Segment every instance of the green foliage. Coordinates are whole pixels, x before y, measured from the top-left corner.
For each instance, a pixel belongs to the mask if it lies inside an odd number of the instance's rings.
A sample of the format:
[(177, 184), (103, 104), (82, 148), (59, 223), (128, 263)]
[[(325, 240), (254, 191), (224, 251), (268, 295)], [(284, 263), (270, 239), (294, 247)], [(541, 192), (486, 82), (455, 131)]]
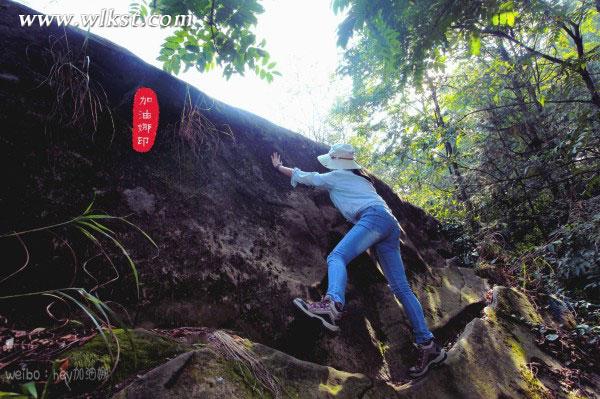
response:
[[(130, 12), (144, 16), (152, 13), (172, 16), (171, 25), (177, 29), (163, 43), (157, 60), (163, 61), (163, 70), (178, 75), (183, 65), (185, 72), (192, 66), (201, 72), (209, 71), (217, 66), (223, 67), (223, 75), (228, 79), (234, 74), (243, 75), (249, 69), (262, 79), (271, 82), (275, 75), (281, 75), (275, 68), (277, 63), (271, 61), (269, 53), (265, 50), (266, 40), (258, 40), (253, 30), (257, 22), (257, 15), (263, 13), (264, 9), (258, 0), (158, 0), (154, 8), (154, 2), (135, 2), (130, 5)], [(177, 15), (191, 15), (195, 17), (193, 25), (177, 26)]]
[[(81, 215), (65, 222), (19, 232), (9, 233), (0, 236), (0, 239), (5, 238), (15, 237), (19, 239), (22, 244), (20, 237), (27, 234), (35, 233), (69, 226), (77, 228), (86, 237), (92, 241), (101, 251), (110, 265), (114, 268), (114, 264), (104, 249), (103, 245), (99, 237), (106, 239), (116, 247), (122, 254), (125, 258), (132, 272), (136, 287), (136, 292), (139, 299), (139, 281), (138, 272), (134, 262), (129, 253), (122, 243), (116, 237), (116, 233), (101, 222), (112, 220), (121, 222), (137, 230), (158, 250), (158, 245), (140, 228), (123, 217), (118, 217), (105, 214), (92, 212), (93, 200)], [(4, 278), (1, 282), (5, 281), (23, 270), (27, 265), (27, 263), (15, 272)], [(28, 252), (26, 246), (24, 251)]]
[(481, 40), (480, 36), (476, 34), (472, 34), (471, 36), (470, 43), (470, 51), (472, 55), (480, 55), (481, 47)]
[(27, 399), (30, 397), (29, 396), (21, 394), (10, 392), (4, 392), (0, 391), (0, 398), (5, 399), (3, 398), (16, 399)]
[[(103, 242), (108, 241), (122, 254), (131, 270), (139, 298), (139, 282), (137, 268), (127, 249), (118, 239), (115, 231), (106, 226), (105, 222), (112, 220), (120, 222), (137, 230), (157, 249), (159, 248), (156, 244), (141, 228), (124, 218), (93, 212), (93, 200), (82, 214), (64, 222), (23, 231), (0, 235), (0, 239), (15, 238), (21, 243), (25, 252), (26, 262), (14, 272), (3, 278), (0, 283), (4, 283), (25, 270), (29, 264), (30, 252), (21, 237), (32, 234), (51, 231), (55, 232), (63, 229), (76, 228), (97, 247), (109, 266), (115, 270), (117, 277), (119, 274), (115, 264)], [(117, 339), (113, 332), (111, 327), (115, 322), (122, 326), (126, 325), (121, 319), (98, 295), (96, 291), (100, 285), (96, 285), (93, 289), (89, 290), (81, 287), (65, 287), (33, 292), (27, 291), (9, 295), (0, 296), (0, 301), (11, 301), (19, 298), (40, 296), (50, 298), (61, 303), (73, 305), (78, 313), (84, 316), (93, 324), (109, 351), (110, 356), (115, 358), (115, 364), (118, 363), (118, 350), (116, 354), (111, 351), (109, 339), (104, 330), (106, 326), (113, 339)], [(89, 275), (85, 263), (80, 267)]]
[(579, 290), (590, 298), (596, 296), (600, 291), (600, 213), (595, 213), (584, 219), (574, 221), (563, 226), (553, 234), (553, 240), (542, 247), (545, 259), (553, 265), (554, 277), (560, 280), (566, 287)]
[[(334, 12), (338, 13), (347, 8), (347, 16), (338, 29), (338, 44), (343, 47), (347, 47), (353, 35), (357, 36), (346, 55), (346, 62), (342, 70), (350, 75), (364, 73), (361, 63), (356, 63), (357, 59), (374, 55), (369, 60), (395, 78), (402, 87), (412, 80), (417, 86), (421, 85), (425, 71), (442, 52), (456, 46), (462, 40), (471, 42), (472, 52), (476, 53), (479, 45), (478, 36), (482, 23), (492, 25), (492, 16), (505, 25), (513, 23), (518, 12), (507, 9), (507, 4), (494, 1), (472, 2), (450, 2), (435, 0), (425, 0), (416, 2), (404, 0), (390, 0), (374, 2), (361, 0), (352, 2), (346, 1), (337, 1), (333, 3)], [(378, 49), (372, 52), (368, 50), (374, 47)]]
[[(586, 78), (582, 73), (589, 72), (588, 61), (597, 61), (600, 55), (594, 39), (590, 40), (589, 33), (595, 34), (597, 29), (597, 14), (594, 4), (588, 1), (562, 2), (533, 1), (529, 2), (497, 1), (488, 0), (483, 2), (426, 0), (416, 2), (404, 0), (390, 0), (374, 2), (363, 0), (354, 2), (338, 1), (333, 3), (333, 10), (338, 13), (347, 9), (347, 17), (338, 28), (338, 44), (346, 49), (344, 62), (339, 69), (340, 73), (353, 77), (355, 102), (361, 100), (383, 104), (393, 96), (383, 96), (376, 98), (371, 95), (384, 91), (390, 84), (395, 92), (409, 84), (421, 88), (427, 73), (444, 67), (447, 54), (463, 54), (466, 48), (473, 55), (480, 55), (482, 48), (493, 47), (499, 38), (532, 55), (543, 57), (581, 76), (580, 83), (584, 83)], [(600, 98), (590, 88), (594, 103), (600, 107)], [(561, 40), (561, 49), (552, 46), (557, 40)], [(540, 36), (543, 40), (532, 40), (532, 34)], [(588, 42), (581, 46), (581, 54), (578, 47), (580, 41)]]

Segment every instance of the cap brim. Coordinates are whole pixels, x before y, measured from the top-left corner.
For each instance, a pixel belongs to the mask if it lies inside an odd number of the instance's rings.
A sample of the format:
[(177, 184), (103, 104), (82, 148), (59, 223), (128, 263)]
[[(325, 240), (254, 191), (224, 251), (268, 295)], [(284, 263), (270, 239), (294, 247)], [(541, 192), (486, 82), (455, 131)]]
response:
[(362, 167), (357, 163), (353, 160), (337, 159), (332, 159), (329, 154), (325, 154), (317, 156), (318, 161), (325, 167), (329, 169), (335, 170), (340, 169), (361, 169)]
[(329, 165), (332, 160), (329, 154), (318, 155), (317, 158), (318, 160), (324, 167), (329, 168)]

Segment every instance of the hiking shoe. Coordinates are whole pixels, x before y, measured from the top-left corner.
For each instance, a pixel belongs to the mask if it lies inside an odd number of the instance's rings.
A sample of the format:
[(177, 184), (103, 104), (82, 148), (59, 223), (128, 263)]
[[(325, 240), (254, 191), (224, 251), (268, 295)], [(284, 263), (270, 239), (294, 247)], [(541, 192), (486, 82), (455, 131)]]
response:
[(420, 344), (413, 343), (417, 349), (417, 359), (414, 365), (408, 369), (408, 373), (411, 378), (418, 378), (423, 376), (427, 373), (429, 369), (438, 365), (445, 361), (447, 357), (446, 351), (439, 345), (432, 340), (428, 342), (430, 343)]
[(335, 303), (327, 294), (319, 302), (307, 302), (300, 298), (294, 298), (293, 303), (308, 316), (319, 319), (326, 328), (332, 331), (338, 331), (341, 329), (335, 323), (342, 317), (342, 304), (338, 302)]

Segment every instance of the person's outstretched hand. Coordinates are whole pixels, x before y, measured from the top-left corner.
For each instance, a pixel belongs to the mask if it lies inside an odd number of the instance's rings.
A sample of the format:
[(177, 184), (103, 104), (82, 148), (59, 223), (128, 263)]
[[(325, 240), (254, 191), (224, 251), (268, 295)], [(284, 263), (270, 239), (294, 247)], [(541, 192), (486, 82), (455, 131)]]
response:
[(274, 152), (271, 156), (272, 163), (275, 168), (276, 168), (280, 165), (282, 165), (281, 159), (279, 154), (276, 152)]
[(280, 156), (277, 152), (274, 152), (271, 156), (272, 163), (275, 168), (281, 173), (291, 178), (293, 169), (283, 166)]

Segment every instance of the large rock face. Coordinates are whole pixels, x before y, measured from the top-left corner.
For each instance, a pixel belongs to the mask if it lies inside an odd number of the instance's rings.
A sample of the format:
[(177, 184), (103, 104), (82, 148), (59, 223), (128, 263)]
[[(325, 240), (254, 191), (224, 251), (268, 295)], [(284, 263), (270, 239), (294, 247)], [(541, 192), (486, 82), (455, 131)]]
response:
[[(94, 198), (94, 209), (118, 216), (126, 215), (158, 243), (158, 254), (137, 231), (115, 224), (119, 239), (132, 255), (140, 272), (141, 296), (138, 301), (132, 276), (123, 259), (115, 265), (121, 277), (97, 291), (124, 304), (138, 326), (166, 328), (186, 325), (228, 329), (263, 345), (262, 355), (282, 359), (308, 369), (306, 377), (316, 389), (301, 397), (326, 397), (347, 384), (340, 397), (387, 397), (388, 386), (373, 382), (399, 380), (405, 376), (406, 349), (410, 347), (411, 331), (400, 304), (393, 296), (372, 255), (364, 254), (349, 265), (348, 316), (342, 321), (342, 334), (330, 335), (295, 312), (291, 302), (296, 295), (316, 299), (326, 290), (326, 256), (350, 227), (331, 205), (326, 192), (306, 187), (291, 188), (290, 182), (271, 167), (269, 155), (278, 150), (287, 165), (322, 171), (315, 157), (328, 148), (244, 111), (216, 101), (183, 82), (139, 60), (128, 51), (91, 34), (87, 39), (81, 31), (60, 28), (19, 27), (18, 14), (37, 13), (16, 3), (0, 1), (0, 108), (2, 191), (0, 197), (0, 233), (57, 224), (80, 214)], [(399, 199), (390, 188), (377, 180), (376, 187), (403, 226), (401, 249), (410, 279), (433, 331), (444, 342), (480, 313), (487, 284), (470, 270), (448, 266), (449, 245), (439, 231), (439, 223), (420, 209)], [(47, 233), (22, 235), (31, 256), (29, 267), (13, 279), (5, 292), (35, 291), (66, 286), (72, 281), (92, 287), (114, 277), (89, 242), (69, 226)], [(154, 149), (143, 155), (131, 150), (131, 109), (134, 91), (143, 85), (156, 91), (160, 106), (160, 123)], [(515, 395), (507, 381), (512, 375), (507, 373), (500, 388), (445, 385), (439, 396), (432, 387), (427, 397), (450, 397), (455, 390), (470, 398), (489, 393)], [(203, 379), (200, 364), (224, 367), (217, 356), (203, 350), (181, 357), (154, 377), (162, 378), (180, 362), (199, 366), (187, 377)], [(2, 239), (0, 245), (9, 272), (22, 266), (22, 249), (19, 241)], [(474, 320), (463, 334), (480, 343), (485, 335), (501, 342), (492, 323)], [(477, 367), (474, 342), (466, 346), (459, 341), (449, 361)], [(0, 313), (16, 317), (16, 311), (28, 305), (32, 324), (43, 319), (39, 304), (28, 302), (14, 308), (1, 303)], [(86, 266), (91, 275), (74, 275), (71, 248), (76, 248), (78, 263), (92, 258)], [(214, 394), (244, 397), (244, 388), (233, 384)], [(434, 378), (464, 379), (457, 366)], [(308, 392), (301, 382), (289, 382), (298, 389)], [(133, 388), (123, 397), (140, 397)], [(489, 370), (480, 370), (482, 378), (490, 378)], [(334, 374), (333, 383), (319, 378)], [(203, 381), (198, 393), (212, 385)], [(402, 394), (414, 397), (414, 390)]]

